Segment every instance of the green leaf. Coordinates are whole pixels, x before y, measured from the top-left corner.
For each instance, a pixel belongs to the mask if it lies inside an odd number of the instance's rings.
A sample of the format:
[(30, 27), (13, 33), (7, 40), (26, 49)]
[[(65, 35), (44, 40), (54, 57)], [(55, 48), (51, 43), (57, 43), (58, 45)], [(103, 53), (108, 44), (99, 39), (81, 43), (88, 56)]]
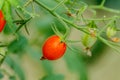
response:
[(52, 62), (45, 60), (47, 61), (42, 61), (42, 65), (44, 66), (45, 71), (49, 74), (53, 74), (53, 66)]
[(15, 7), (19, 6), (19, 0), (8, 0), (8, 1), (11, 5)]
[(15, 25), (13, 23), (12, 14), (11, 10), (12, 12), (10, 3), (6, 0), (5, 1), (5, 2), (3, 6), (3, 10), (5, 17), (5, 19), (8, 26), (9, 24), (10, 31), (13, 30), (11, 31), (15, 31)]
[(5, 0), (1, 0), (0, 3), (0, 11), (3, 6)]
[(45, 60), (40, 60), (41, 56), (42, 58), (42, 53), (41, 53), (33, 48), (28, 46), (29, 47), (26, 47), (27, 54), (28, 52), (29, 54), (33, 59), (37, 60), (37, 61), (42, 63), (44, 69), (47, 74), (53, 74), (53, 66), (51, 61)]
[(7, 23), (4, 28), (4, 34), (8, 34), (12, 33), (12, 31), (8, 23)]
[(64, 76), (60, 74), (59, 75), (51, 74), (53, 75), (48, 75), (44, 77), (41, 79), (39, 80), (64, 80)]
[(25, 76), (23, 71), (19, 64), (20, 63), (15, 62), (11, 57), (7, 56), (5, 60), (5, 62), (9, 65), (12, 70), (13, 68), (13, 72), (14, 70), (15, 72), (18, 76), (20, 79), (21, 80), (25, 80)]
[(10, 75), (9, 80), (16, 80), (16, 77), (15, 76), (11, 76)]
[(14, 53), (24, 52), (22, 51), (24, 51), (26, 46), (27, 46), (27, 42), (28, 43), (26, 38), (25, 37), (20, 35), (19, 38), (20, 39), (16, 39), (11, 42), (8, 46), (8, 50)]
[(86, 61), (90, 64), (95, 62), (93, 61), (97, 61), (95, 60), (98, 59), (98, 56), (99, 58), (101, 54), (102, 55), (107, 47), (106, 46), (106, 45), (99, 40), (97, 40), (93, 47), (91, 49), (92, 53), (92, 57), (86, 59), (89, 59)]
[(1, 72), (0, 70), (0, 78), (1, 80), (4, 76)]
[(40, 58), (42, 55), (42, 53), (41, 53), (35, 49), (33, 48), (29, 45), (28, 45), (25, 49), (28, 54), (33, 58), (37, 60), (37, 61), (41, 59)]
[(83, 60), (81, 54), (80, 56), (81, 52), (77, 47), (71, 47), (76, 50), (78, 51), (76, 53), (71, 51), (70, 49), (67, 49), (67, 51), (65, 55), (64, 54), (64, 58), (66, 62), (67, 66), (70, 71), (75, 72), (78, 74), (80, 79), (78, 80), (89, 80), (87, 78), (87, 74), (85, 64)]

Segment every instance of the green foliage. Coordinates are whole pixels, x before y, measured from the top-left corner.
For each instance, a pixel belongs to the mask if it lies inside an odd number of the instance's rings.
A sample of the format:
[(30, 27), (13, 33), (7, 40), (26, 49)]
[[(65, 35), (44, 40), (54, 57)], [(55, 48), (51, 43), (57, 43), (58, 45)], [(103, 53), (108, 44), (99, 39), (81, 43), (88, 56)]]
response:
[[(87, 56), (86, 60), (89, 64), (95, 62), (97, 58), (98, 59), (100, 56), (101, 58), (101, 54), (102, 56), (106, 48), (106, 45), (99, 40), (98, 39), (92, 48), (91, 49), (92, 55), (93, 56), (88, 58)], [(84, 56), (84, 58), (85, 58), (85, 57)]]
[(11, 5), (7, 0), (4, 2), (3, 11), (5, 15), (5, 18), (7, 22), (7, 26), (9, 26), (10, 30), (10, 32), (11, 30), (13, 34), (15, 30), (15, 25), (13, 23), (12, 13), (11, 10), (12, 12)]
[(64, 76), (60, 74), (59, 75), (55, 75), (51, 74), (53, 75), (48, 75), (44, 77), (41, 79), (39, 80), (64, 80)]
[[(11, 57), (7, 56), (5, 60), (5, 61), (9, 66), (10, 68), (14, 70), (17, 75), (18, 75), (20, 80), (25, 80), (24, 72), (23, 71), (19, 64), (12, 59)], [(10, 76), (10, 79), (15, 80), (15, 77), (14, 76)]]
[(4, 34), (7, 34), (8, 35), (12, 33), (12, 30), (10, 26), (9, 27), (9, 23), (7, 23), (4, 29)]
[[(116, 27), (116, 23), (115, 22), (113, 26), (113, 22), (117, 21), (120, 17), (116, 14), (119, 14), (120, 12), (119, 10), (115, 10), (104, 6), (105, 0), (102, 1), (101, 4), (97, 5), (88, 5), (80, 0), (1, 0), (0, 3), (0, 8), (4, 13), (6, 21), (6, 25), (4, 29), (4, 33), (0, 33), (0, 40), (4, 40), (4, 41), (0, 41), (0, 43), (4, 43), (4, 42), (9, 45), (0, 47), (0, 64), (5, 64), (3, 61), (7, 62), (6, 63), (15, 74), (7, 75), (9, 78), (9, 80), (17, 80), (17, 76), (21, 80), (25, 80), (26, 78), (25, 72), (22, 69), (21, 63), (17, 60), (21, 60), (21, 59), (27, 52), (27, 55), (31, 57), (33, 61), (37, 62), (44, 71), (43, 76), (40, 80), (65, 80), (66, 76), (61, 73), (57, 73), (57, 71), (54, 71), (54, 67), (55, 69), (54, 63), (58, 63), (57, 62), (51, 61), (46, 60), (40, 61), (40, 59), (42, 56), (42, 52), (41, 47), (43, 43), (43, 40), (47, 37), (54, 34), (61, 34), (58, 36), (62, 36), (63, 40), (67, 42), (67, 47), (72, 49), (67, 49), (67, 50), (63, 59), (62, 59), (65, 63), (67, 67), (68, 71), (73, 72), (76, 74), (79, 79), (80, 80), (88, 80), (86, 65), (84, 64), (86, 64), (85, 59), (89, 62), (95, 61), (106, 47), (105, 44), (119, 52), (120, 44), (112, 41), (105, 37), (112, 37), (117, 35), (114, 35), (118, 32), (119, 28), (120, 27)], [(80, 40), (76, 41), (73, 40), (69, 41), (69, 37), (70, 33), (73, 29), (73, 28), (78, 30), (81, 34), (79, 39)], [(105, 16), (98, 18), (96, 9), (101, 9), (115, 14), (110, 17), (105, 17)], [(92, 57), (86, 57), (84, 50), (81, 46), (85, 46), (87, 52), (87, 50), (92, 52)], [(79, 46), (69, 46), (69, 43), (76, 43), (78, 42)], [(88, 18), (86, 15), (86, 11), (90, 11), (91, 14)], [(1, 70), (0, 73), (0, 78), (1, 80), (4, 76), (4, 75)], [(25, 34), (22, 28), (25, 28), (26, 32), (31, 34)], [(9, 54), (6, 54), (6, 46), (8, 51), (7, 53)], [(101, 22), (103, 23), (102, 27), (100, 26)], [(10, 34), (11, 35), (13, 36), (9, 38)], [(75, 37), (78, 34), (74, 34)], [(17, 59), (14, 57), (18, 57)], [(28, 27), (29, 29), (26, 28)]]
[(19, 35), (18, 38), (18, 39), (13, 40), (8, 46), (8, 50), (13, 53), (19, 53), (23, 52), (28, 43), (26, 38), (23, 36)]
[(9, 80), (16, 80), (15, 76), (11, 76), (10, 75)]
[(0, 5), (0, 11), (3, 5), (5, 0), (1, 0)]
[(5, 76), (1, 73), (1, 69), (0, 71), (0, 79), (1, 79)]
[(88, 80), (87, 77), (86, 68), (83, 60), (81, 55), (82, 53), (79, 48), (75, 47), (71, 47), (76, 51), (72, 52), (70, 51), (72, 50), (68, 49), (66, 55), (65, 53), (65, 58), (64, 58), (66, 62), (67, 66), (70, 71), (78, 73), (79, 77), (80, 80)]
[[(39, 61), (41, 56), (42, 58), (42, 54), (33, 48), (31, 47), (26, 47), (26, 51), (28, 52), (31, 57), (39, 62), (38, 59)], [(52, 62), (48, 61), (42, 61), (42, 64), (46, 73), (49, 74), (53, 74), (53, 67)]]
[(17, 5), (18, 7), (20, 3), (19, 0), (8, 0), (9, 3), (13, 6), (17, 8)]

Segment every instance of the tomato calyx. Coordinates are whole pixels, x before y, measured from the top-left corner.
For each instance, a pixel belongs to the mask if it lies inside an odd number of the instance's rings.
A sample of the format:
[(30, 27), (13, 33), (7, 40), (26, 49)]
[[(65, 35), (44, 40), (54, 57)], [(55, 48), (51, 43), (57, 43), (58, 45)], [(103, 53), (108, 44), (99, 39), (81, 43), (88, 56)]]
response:
[(45, 60), (47, 59), (43, 56), (39, 59), (41, 60)]

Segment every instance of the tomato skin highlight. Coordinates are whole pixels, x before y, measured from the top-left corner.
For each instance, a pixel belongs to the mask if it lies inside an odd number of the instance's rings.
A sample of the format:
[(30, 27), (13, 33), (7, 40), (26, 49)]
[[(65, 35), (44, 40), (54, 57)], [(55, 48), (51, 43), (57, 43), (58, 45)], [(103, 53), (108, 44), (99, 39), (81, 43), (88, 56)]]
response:
[(41, 59), (42, 60), (43, 59), (54, 60), (58, 59), (63, 56), (66, 50), (66, 46), (65, 42), (61, 42), (60, 37), (56, 35), (49, 37), (45, 42), (42, 48), (43, 56)]
[(6, 23), (6, 20), (4, 20), (4, 16), (1, 10), (0, 11), (0, 32), (2, 32), (2, 30), (3, 30)]

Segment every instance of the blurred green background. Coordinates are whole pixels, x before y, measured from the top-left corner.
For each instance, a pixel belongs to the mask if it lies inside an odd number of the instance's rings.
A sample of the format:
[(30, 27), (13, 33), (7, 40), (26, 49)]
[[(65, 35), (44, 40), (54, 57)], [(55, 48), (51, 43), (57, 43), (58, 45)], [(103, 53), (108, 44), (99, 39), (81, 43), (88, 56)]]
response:
[[(75, 51), (73, 51), (68, 48), (65, 54), (61, 59), (53, 61), (43, 60), (42, 62), (40, 59), (42, 55), (42, 53), (41, 48), (44, 42), (49, 36), (54, 34), (53, 30), (51, 28), (51, 23), (55, 22), (55, 23), (61, 32), (64, 33), (65, 31), (64, 27), (62, 27), (63, 25), (55, 18), (47, 12), (47, 11), (40, 7), (36, 4), (33, 5), (35, 5), (35, 9), (36, 13), (40, 16), (32, 18), (27, 24), (27, 27), (29, 31), (29, 36), (26, 32), (24, 28), (21, 28), (19, 32), (15, 35), (11, 34), (9, 21), (8, 23), (7, 23), (3, 33), (0, 33), (0, 42), (4, 43), (9, 44), (8, 49), (7, 55), (0, 69), (0, 80), (120, 80), (120, 75), (119, 77), (120, 72), (119, 68), (120, 66), (120, 62), (119, 64), (120, 57), (118, 53), (98, 40), (92, 49), (92, 57), (88, 57), (82, 54), (81, 44), (79, 43), (73, 44), (75, 45), (70, 44), (73, 49), (75, 49)], [(106, 6), (115, 9), (120, 9), (120, 0), (106, 0), (105, 5)], [(68, 38), (71, 40), (79, 40), (81, 35), (81, 33), (77, 30), (73, 28), (71, 28), (70, 36)], [(49, 7), (52, 8), (57, 4), (55, 0), (39, 0)], [(90, 5), (94, 4), (97, 5), (101, 3), (101, 0), (81, 0), (83, 1)], [(65, 13), (65, 9), (61, 6), (57, 11), (60, 15), (69, 19), (72, 20), (72, 19), (68, 17), (63, 13)], [(11, 14), (14, 20), (15, 20), (19, 19), (14, 10), (14, 6), (11, 6), (10, 10), (12, 14)], [(114, 14), (110, 14), (101, 10), (97, 10), (97, 15), (99, 16), (108, 15), (112, 16)], [(28, 0), (19, 0), (20, 4), (23, 5)], [(30, 12), (32, 7), (29, 6), (25, 8), (28, 10)], [(90, 12), (88, 12), (90, 11), (86, 12), (84, 16), (89, 16)], [(24, 16), (28, 17), (28, 14)], [(15, 25), (10, 24), (13, 26)]]

